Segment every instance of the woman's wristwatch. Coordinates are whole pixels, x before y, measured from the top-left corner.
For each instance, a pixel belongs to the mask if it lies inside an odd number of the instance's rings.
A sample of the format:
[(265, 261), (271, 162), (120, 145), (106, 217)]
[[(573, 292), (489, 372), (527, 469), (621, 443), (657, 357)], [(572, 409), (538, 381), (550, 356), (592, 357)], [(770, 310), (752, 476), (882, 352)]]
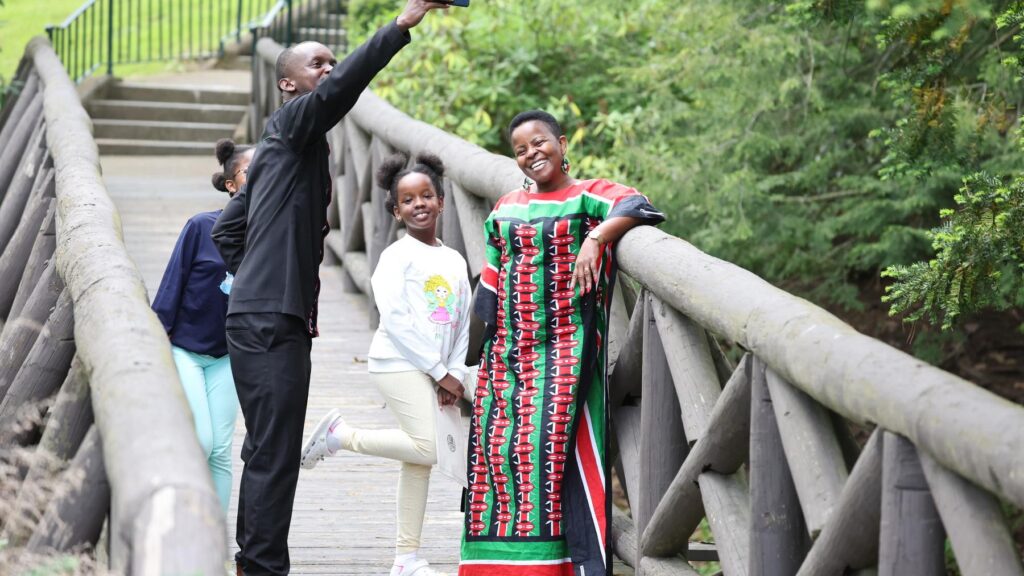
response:
[(593, 239), (599, 245), (603, 245), (606, 240), (598, 228), (594, 228), (587, 234), (587, 238)]

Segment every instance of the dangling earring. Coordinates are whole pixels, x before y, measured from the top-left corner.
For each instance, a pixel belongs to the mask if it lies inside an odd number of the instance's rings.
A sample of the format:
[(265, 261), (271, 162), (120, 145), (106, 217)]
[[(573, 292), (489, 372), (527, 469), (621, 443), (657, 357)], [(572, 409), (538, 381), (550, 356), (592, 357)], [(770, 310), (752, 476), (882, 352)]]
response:
[(568, 158), (563, 156), (563, 159), (561, 163), (561, 169), (564, 174), (568, 174), (569, 173), (571, 169), (571, 165), (568, 159)]
[(524, 178), (523, 185), (523, 189), (524, 189), (528, 190), (532, 184), (532, 181), (527, 177), (528, 178)]

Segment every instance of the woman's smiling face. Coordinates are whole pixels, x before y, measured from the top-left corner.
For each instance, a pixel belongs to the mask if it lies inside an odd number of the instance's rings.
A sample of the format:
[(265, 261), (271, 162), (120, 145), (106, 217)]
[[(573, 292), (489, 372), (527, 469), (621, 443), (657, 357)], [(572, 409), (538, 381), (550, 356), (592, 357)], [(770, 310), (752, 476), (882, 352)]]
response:
[(561, 167), (566, 150), (567, 142), (565, 136), (557, 137), (544, 122), (532, 120), (518, 126), (511, 132), (511, 141), (517, 164), (525, 175), (538, 184), (538, 188), (543, 189), (548, 185), (565, 177)]

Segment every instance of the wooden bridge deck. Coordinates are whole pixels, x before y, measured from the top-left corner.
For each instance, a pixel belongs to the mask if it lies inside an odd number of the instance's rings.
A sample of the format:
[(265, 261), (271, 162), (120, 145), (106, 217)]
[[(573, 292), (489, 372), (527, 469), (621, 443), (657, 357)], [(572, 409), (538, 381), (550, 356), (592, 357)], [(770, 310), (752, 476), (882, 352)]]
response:
[[(399, 467), (396, 462), (346, 452), (321, 464), (314, 470), (301, 472), (289, 541), (293, 574), (321, 574), (354, 575), (387, 574), (394, 554), (395, 520), (395, 492)], [(181, 227), (191, 214), (221, 208), (228, 198), (211, 187), (210, 176), (217, 167), (211, 150), (210, 157), (103, 157), (102, 162), (105, 182), (120, 212), (128, 251), (142, 272), (151, 299), (155, 292)], [(313, 341), (312, 378), (306, 425), (308, 431), (327, 410), (338, 406), (348, 421), (358, 427), (380, 428), (393, 426), (392, 417), (375, 389), (368, 383), (365, 360), (372, 332), (368, 327), (368, 313), (362, 297), (342, 293), (339, 268), (322, 266), (321, 337)], [(461, 523), (459, 508), (460, 487), (439, 474), (433, 474), (421, 553), (439, 570), (456, 573)], [(238, 456), (245, 428), (239, 412), (234, 445), (235, 492), (228, 518), (229, 541), (233, 555), (235, 506), (241, 462)]]

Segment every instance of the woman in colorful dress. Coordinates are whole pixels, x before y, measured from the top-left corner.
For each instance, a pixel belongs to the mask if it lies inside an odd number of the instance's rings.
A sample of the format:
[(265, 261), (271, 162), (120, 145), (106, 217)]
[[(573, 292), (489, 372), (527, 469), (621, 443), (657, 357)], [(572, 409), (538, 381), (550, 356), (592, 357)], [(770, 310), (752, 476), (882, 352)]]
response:
[(575, 180), (566, 157), (567, 140), (555, 118), (541, 110), (518, 114), (509, 125), (509, 136), (518, 165), (527, 178), (523, 188), (501, 197), (485, 224), (487, 258), (474, 308), (488, 326), (475, 391), (469, 443), (469, 485), (459, 576), (610, 576), (610, 479), (607, 459), (606, 354), (608, 319), (616, 270), (613, 244), (635, 225), (660, 223), (665, 217), (634, 189), (606, 180)]

